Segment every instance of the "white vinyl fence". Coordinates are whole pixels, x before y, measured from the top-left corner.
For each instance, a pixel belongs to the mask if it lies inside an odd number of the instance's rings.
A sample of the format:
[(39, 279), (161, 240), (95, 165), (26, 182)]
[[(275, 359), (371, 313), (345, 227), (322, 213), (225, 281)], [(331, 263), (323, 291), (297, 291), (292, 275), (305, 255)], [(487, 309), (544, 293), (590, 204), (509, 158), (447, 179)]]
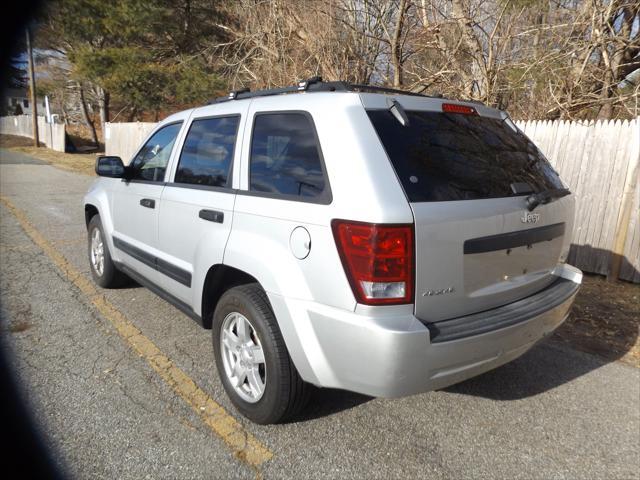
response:
[(155, 127), (157, 123), (141, 122), (133, 122), (131, 123), (106, 123), (105, 128), (105, 155), (118, 156), (127, 164), (142, 143)]
[[(62, 152), (65, 152), (65, 125), (53, 123), (51, 124), (46, 123), (44, 116), (38, 116), (38, 133), (39, 141), (51, 149)], [(19, 115), (17, 116), (6, 116), (0, 117), (0, 133), (33, 138), (32, 115)]]
[(543, 121), (515, 122), (547, 156), (565, 183), (576, 196), (576, 214), (569, 262), (585, 271), (607, 275), (616, 261), (620, 263), (619, 278), (640, 284), (640, 117), (630, 121), (601, 121), (593, 122)]
[[(566, 121), (538, 121), (516, 122), (546, 155), (576, 197), (576, 216), (569, 262), (587, 272), (608, 275), (617, 260), (620, 267), (619, 278), (640, 284), (640, 175), (638, 166), (640, 157), (640, 118), (630, 121), (570, 122)], [(109, 123), (106, 127), (105, 146), (107, 155), (118, 155), (127, 163), (156, 123)]]

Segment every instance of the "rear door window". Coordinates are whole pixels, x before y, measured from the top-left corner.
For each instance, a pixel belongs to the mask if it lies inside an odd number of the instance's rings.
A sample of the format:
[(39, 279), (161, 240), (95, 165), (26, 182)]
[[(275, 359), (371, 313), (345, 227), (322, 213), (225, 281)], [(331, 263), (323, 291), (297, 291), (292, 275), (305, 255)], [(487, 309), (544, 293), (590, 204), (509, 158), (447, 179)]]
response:
[(405, 127), (387, 110), (368, 110), (368, 114), (408, 197), (410, 202), (462, 200), (506, 197), (514, 195), (511, 185), (515, 183), (526, 183), (534, 192), (563, 187), (557, 174), (540, 151), (524, 134), (517, 132), (501, 119), (451, 113), (408, 111), (409, 124)]
[(197, 119), (192, 122), (185, 140), (175, 176), (175, 183), (221, 187), (231, 187), (231, 170), (238, 127), (240, 116), (234, 116)]
[(257, 114), (255, 118), (251, 143), (250, 160), (250, 190), (272, 196), (296, 197), (313, 201), (327, 199), (329, 193), (320, 150), (312, 121), (309, 115), (301, 112), (269, 113)]

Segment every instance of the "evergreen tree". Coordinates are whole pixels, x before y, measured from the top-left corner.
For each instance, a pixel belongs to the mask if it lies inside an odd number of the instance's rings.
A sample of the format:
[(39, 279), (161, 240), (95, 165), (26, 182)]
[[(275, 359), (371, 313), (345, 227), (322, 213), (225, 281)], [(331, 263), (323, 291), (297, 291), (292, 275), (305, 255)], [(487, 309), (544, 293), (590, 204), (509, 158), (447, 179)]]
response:
[(214, 2), (187, 0), (176, 2), (165, 0), (118, 0), (111, 2), (96, 0), (55, 0), (50, 3), (42, 19), (39, 39), (40, 45), (64, 51), (73, 67), (73, 75), (79, 80), (97, 86), (102, 122), (109, 120), (109, 104), (112, 97), (126, 105), (134, 112), (157, 111), (171, 105), (200, 102), (211, 97), (221, 86), (221, 81), (205, 57), (206, 49), (203, 40), (209, 41), (219, 35), (216, 23), (220, 18)]

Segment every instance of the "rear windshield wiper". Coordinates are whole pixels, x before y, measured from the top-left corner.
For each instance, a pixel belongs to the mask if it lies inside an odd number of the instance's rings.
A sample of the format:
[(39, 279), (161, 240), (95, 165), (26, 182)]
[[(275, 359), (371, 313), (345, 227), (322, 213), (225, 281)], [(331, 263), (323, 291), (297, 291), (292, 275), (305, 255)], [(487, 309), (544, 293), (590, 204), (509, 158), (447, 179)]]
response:
[(544, 190), (540, 192), (529, 195), (526, 199), (527, 209), (532, 212), (538, 205), (550, 203), (552, 201), (563, 197), (571, 193), (569, 189), (563, 188), (558, 189), (552, 189)]
[(388, 98), (387, 101), (388, 109), (399, 123), (404, 127), (409, 126), (409, 118), (407, 114), (402, 106), (397, 100)]

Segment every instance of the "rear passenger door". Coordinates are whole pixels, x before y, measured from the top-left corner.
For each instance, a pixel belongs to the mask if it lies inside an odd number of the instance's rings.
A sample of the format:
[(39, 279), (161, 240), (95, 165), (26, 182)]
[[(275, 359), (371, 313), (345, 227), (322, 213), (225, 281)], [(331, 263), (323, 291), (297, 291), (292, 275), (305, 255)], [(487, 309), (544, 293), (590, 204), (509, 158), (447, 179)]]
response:
[(235, 197), (234, 187), (237, 183), (236, 159), (241, 158), (237, 139), (246, 109), (233, 102), (225, 104), (208, 107), (194, 113), (186, 131), (179, 155), (162, 195), (159, 214), (159, 246), (161, 253), (158, 261), (166, 266), (163, 287), (171, 294), (193, 307), (199, 306), (200, 290), (210, 266), (222, 263), (224, 251), (231, 227)]
[[(335, 244), (330, 226), (333, 209), (327, 206), (332, 202), (332, 194), (314, 118), (317, 106), (309, 111), (285, 109), (288, 105), (282, 105), (282, 96), (252, 101), (244, 134), (240, 189), (236, 197), (233, 228), (225, 254), (225, 263), (251, 273), (259, 279), (269, 294), (285, 294), (292, 298), (317, 301), (332, 306), (355, 305), (349, 289), (335, 289), (336, 266), (341, 267), (336, 258)], [(276, 111), (272, 107), (283, 108)]]

